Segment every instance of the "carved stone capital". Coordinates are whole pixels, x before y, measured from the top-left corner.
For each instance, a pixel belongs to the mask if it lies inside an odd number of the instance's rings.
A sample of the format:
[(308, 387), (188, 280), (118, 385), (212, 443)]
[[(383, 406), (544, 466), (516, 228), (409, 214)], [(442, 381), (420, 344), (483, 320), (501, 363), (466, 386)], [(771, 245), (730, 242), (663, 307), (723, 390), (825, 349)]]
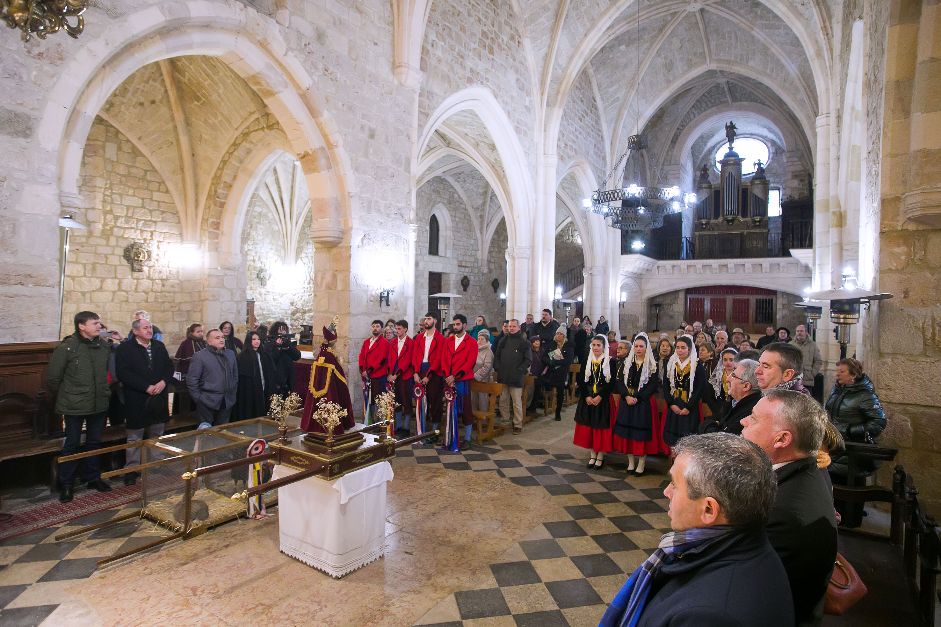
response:
[(902, 211), (903, 221), (911, 221), (928, 226), (937, 227), (941, 226), (941, 186), (919, 188), (907, 193), (902, 196)]

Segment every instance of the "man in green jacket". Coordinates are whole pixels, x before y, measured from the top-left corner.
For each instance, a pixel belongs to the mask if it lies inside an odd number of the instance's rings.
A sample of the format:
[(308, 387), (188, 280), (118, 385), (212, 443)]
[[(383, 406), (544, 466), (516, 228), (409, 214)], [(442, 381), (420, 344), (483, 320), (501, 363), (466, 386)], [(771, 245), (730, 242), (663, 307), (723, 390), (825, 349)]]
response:
[[(64, 415), (65, 427), (65, 441), (61, 454), (65, 456), (80, 451), (83, 422), (86, 428), (85, 451), (99, 448), (108, 410), (110, 393), (107, 377), (110, 346), (100, 338), (101, 323), (97, 313), (83, 310), (74, 316), (75, 333), (65, 338), (54, 350), (47, 372), (47, 385), (55, 400), (55, 412)], [(79, 461), (60, 463), (59, 474), (60, 502), (70, 502), (73, 497), (73, 484)], [(84, 460), (82, 474), (87, 486), (102, 492), (111, 491), (111, 486), (100, 478), (99, 457), (92, 457)]]

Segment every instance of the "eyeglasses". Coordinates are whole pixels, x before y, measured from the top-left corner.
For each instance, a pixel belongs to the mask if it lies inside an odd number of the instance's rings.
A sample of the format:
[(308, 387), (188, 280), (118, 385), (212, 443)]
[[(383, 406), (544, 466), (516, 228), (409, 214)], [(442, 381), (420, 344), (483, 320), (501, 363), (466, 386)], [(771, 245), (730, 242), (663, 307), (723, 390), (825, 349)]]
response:
[(740, 382), (744, 384), (748, 383), (748, 381), (733, 373), (728, 374), (730, 377), (740, 381)]

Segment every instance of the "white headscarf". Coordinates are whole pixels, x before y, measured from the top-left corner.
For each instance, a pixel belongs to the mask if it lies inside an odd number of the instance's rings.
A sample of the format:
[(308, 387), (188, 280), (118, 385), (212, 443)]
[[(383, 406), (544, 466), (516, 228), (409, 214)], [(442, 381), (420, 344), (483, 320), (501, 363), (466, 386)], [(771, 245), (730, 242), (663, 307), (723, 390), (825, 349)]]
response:
[[(651, 346), (649, 338), (645, 332), (640, 332), (634, 338), (635, 343), (638, 338), (642, 338), (645, 340), (647, 347), (641, 371), (639, 385), (639, 389), (644, 387), (652, 374), (656, 373), (657, 369), (657, 363), (652, 354)], [(625, 363), (624, 374), (624, 380), (625, 386), (629, 385), (628, 379), (630, 367), (635, 362), (635, 352), (633, 343), (632, 341), (631, 350)]]
[[(610, 369), (610, 359), (607, 338), (603, 335), (599, 334), (591, 338), (590, 343), (597, 339), (601, 340), (603, 344), (603, 351), (601, 360), (601, 369), (604, 380), (610, 382), (611, 378)], [(590, 382), (591, 364), (595, 361), (593, 352), (589, 347), (588, 360), (585, 365), (584, 378), (582, 379), (586, 382)]]
[(722, 386), (723, 376), (723, 364), (722, 355), (728, 352), (737, 355), (738, 351), (733, 348), (726, 348), (721, 351), (718, 362), (710, 377), (710, 382), (715, 392), (717, 398), (721, 396), (723, 392)]
[(677, 342), (684, 340), (689, 343), (690, 351), (689, 356), (686, 362), (680, 362), (675, 350), (667, 365), (667, 373), (671, 390), (671, 394), (675, 394), (676, 390), (674, 376), (677, 365), (682, 367), (686, 363), (690, 363), (690, 375), (689, 394), (691, 395), (694, 388), (694, 380), (696, 369), (698, 362), (698, 356), (695, 344), (693, 338), (688, 334), (677, 338)]

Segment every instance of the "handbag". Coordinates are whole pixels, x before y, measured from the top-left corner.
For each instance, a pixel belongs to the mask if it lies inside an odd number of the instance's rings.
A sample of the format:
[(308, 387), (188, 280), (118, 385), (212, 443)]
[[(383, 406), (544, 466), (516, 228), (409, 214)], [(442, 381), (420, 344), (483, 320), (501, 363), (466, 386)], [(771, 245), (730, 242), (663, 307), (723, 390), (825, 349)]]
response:
[(829, 580), (825, 596), (824, 613), (831, 615), (843, 615), (864, 596), (868, 593), (868, 589), (854, 568), (842, 554), (837, 553), (834, 567)]

